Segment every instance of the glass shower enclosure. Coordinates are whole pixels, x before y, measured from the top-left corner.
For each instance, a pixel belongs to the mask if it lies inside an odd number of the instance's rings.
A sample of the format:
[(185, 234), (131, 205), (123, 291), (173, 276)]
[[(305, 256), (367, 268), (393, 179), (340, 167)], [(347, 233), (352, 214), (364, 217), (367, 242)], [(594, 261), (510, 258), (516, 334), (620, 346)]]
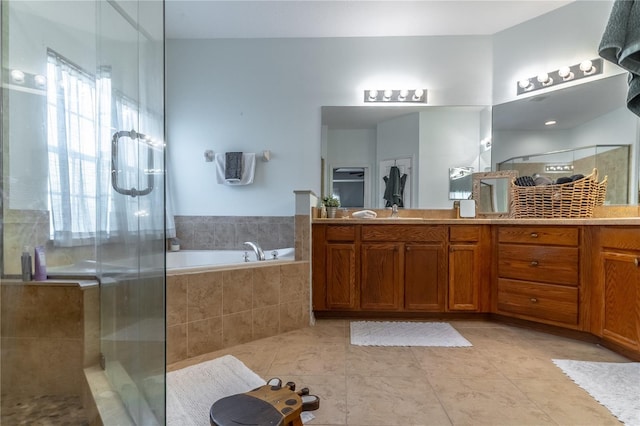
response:
[[(125, 419), (102, 419), (104, 424), (165, 424), (165, 300), (164, 267), (165, 237), (164, 176), (164, 3), (157, 0), (24, 1), (3, 0), (0, 6), (1, 18), (2, 143), (1, 276), (1, 343), (0, 424), (38, 424), (43, 407), (71, 424), (93, 423), (104, 398), (91, 398), (93, 371), (98, 371), (110, 385), (114, 403), (121, 405)], [(48, 280), (23, 280), (21, 258), (23, 251), (34, 257), (34, 247), (45, 249)]]

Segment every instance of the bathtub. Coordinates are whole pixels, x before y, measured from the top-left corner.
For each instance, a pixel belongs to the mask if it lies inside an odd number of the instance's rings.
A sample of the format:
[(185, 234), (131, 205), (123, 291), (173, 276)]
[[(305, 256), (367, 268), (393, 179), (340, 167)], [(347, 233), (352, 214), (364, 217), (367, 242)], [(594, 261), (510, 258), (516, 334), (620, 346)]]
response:
[[(185, 250), (166, 253), (166, 266), (167, 270), (176, 271), (197, 268), (197, 269), (214, 267), (219, 268), (227, 266), (250, 266), (267, 265), (279, 261), (291, 261), (295, 260), (294, 253), (294, 248), (285, 248), (276, 250), (265, 250), (265, 261), (257, 261), (255, 253), (251, 250)], [(245, 261), (245, 252), (248, 256), (248, 261)]]

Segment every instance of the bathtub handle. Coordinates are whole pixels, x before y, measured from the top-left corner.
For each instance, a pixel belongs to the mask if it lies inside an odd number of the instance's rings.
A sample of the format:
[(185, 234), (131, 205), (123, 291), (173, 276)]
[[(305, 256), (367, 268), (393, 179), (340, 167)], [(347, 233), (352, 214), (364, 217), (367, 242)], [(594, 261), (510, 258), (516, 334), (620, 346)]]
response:
[(275, 250), (271, 252), (272, 260), (277, 260), (278, 258), (278, 252)]
[[(113, 189), (117, 192), (124, 195), (129, 195), (132, 197), (148, 195), (153, 189), (154, 185), (154, 169), (153, 150), (151, 141), (146, 135), (139, 133), (134, 130), (129, 131), (119, 131), (113, 134), (111, 146), (111, 181)], [(147, 169), (141, 172), (147, 175), (147, 188), (139, 190), (134, 187), (127, 189), (120, 187), (118, 183), (118, 175), (122, 170), (118, 169), (118, 151), (119, 139), (122, 137), (128, 137), (134, 141), (138, 139), (146, 145), (147, 151)]]
[(250, 261), (249, 259), (249, 255), (247, 251), (244, 251), (243, 258), (244, 262), (248, 262)]

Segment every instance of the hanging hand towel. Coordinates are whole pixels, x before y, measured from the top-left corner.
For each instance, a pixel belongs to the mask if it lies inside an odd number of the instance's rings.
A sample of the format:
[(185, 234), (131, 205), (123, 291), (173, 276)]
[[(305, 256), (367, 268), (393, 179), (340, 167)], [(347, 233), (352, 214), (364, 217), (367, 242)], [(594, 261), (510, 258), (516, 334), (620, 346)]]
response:
[(629, 91), (627, 97), (627, 107), (634, 113), (640, 116), (640, 23), (640, 2), (632, 0), (616, 0), (613, 5), (609, 20), (599, 46), (599, 53), (601, 57), (620, 66), (629, 72)]
[(235, 181), (230, 181), (225, 178), (225, 170), (226, 154), (215, 154), (216, 174), (216, 179), (218, 184), (224, 184), (232, 186), (241, 185), (247, 185), (253, 183), (255, 172), (255, 166), (256, 162), (255, 157), (255, 153), (243, 153), (242, 158), (242, 174), (239, 180)]
[(243, 165), (243, 152), (226, 152), (225, 155), (225, 180), (231, 183), (235, 183), (240, 182), (242, 177)]

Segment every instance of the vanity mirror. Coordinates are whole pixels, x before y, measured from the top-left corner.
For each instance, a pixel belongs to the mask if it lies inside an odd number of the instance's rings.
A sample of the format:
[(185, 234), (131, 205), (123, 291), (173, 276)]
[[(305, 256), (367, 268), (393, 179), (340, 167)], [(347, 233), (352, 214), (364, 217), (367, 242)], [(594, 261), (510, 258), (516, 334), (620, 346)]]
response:
[[(334, 169), (349, 170), (356, 168), (364, 171), (362, 188), (366, 195), (357, 197), (365, 202), (362, 208), (382, 208), (386, 205), (383, 197), (386, 177), (393, 166), (399, 167), (401, 176), (406, 175), (403, 200), (405, 208), (451, 209), (453, 199), (468, 199), (472, 190), (470, 174), (473, 170), (484, 170), (490, 166), (490, 151), (481, 145), (481, 140), (490, 137), (491, 108), (485, 106), (326, 106), (322, 110), (322, 141), (323, 193), (336, 193), (336, 189), (343, 191), (344, 184), (335, 178)], [(458, 187), (457, 183), (452, 183), (452, 172), (467, 182)]]
[[(626, 74), (621, 74), (494, 106), (492, 124), (492, 160), (495, 170), (513, 169), (519, 171), (519, 175), (543, 174), (553, 180), (559, 177), (580, 173), (586, 175), (597, 167), (600, 177), (610, 176), (606, 202), (610, 204), (638, 204), (639, 133), (640, 119), (627, 109), (625, 103), (627, 89)], [(560, 166), (573, 170), (559, 170)]]
[(477, 217), (507, 218), (512, 216), (510, 207), (511, 203), (510, 186), (511, 181), (518, 176), (517, 171), (507, 170), (509, 171), (487, 172), (473, 173), (472, 198), (476, 203), (476, 213)]

